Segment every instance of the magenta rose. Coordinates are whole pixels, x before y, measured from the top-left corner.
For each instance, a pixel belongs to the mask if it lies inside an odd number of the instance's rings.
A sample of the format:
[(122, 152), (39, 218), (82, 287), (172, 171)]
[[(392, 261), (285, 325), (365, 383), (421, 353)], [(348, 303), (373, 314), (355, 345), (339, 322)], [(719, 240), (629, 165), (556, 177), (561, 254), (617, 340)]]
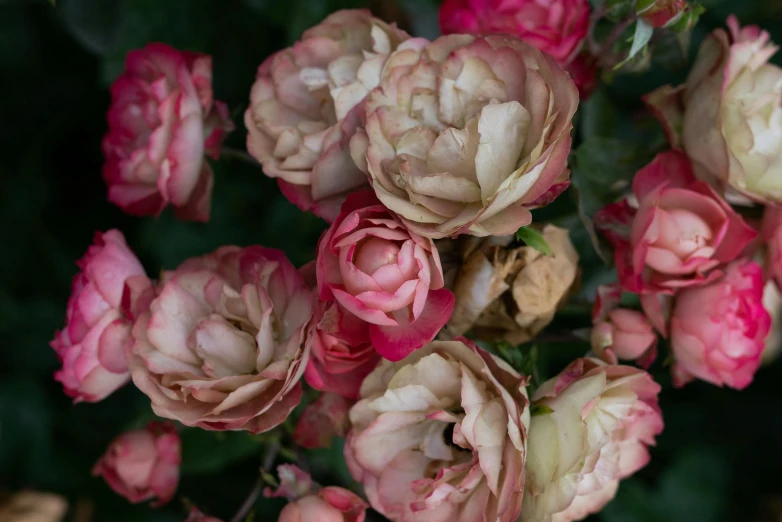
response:
[(750, 384), (758, 368), (766, 337), (770, 329), (771, 319), (762, 302), (764, 285), (761, 267), (754, 262), (738, 261), (728, 267), (723, 278), (706, 286), (684, 289), (678, 294), (671, 319), (670, 334), (671, 345), (675, 361), (673, 370), (675, 382), (680, 385), (697, 378), (720, 386), (724, 385), (741, 390)]
[(134, 341), (129, 359), (133, 381), (140, 390), (150, 397), (153, 411), (160, 416), (176, 420), (186, 425), (215, 430), (246, 430), (256, 434), (269, 430), (282, 423), (300, 402), (302, 391), (300, 380), (307, 362), (309, 351), (305, 339), (315, 302), (314, 297), (299, 273), (281, 251), (257, 246), (245, 247), (225, 246), (208, 255), (186, 261), (175, 271), (164, 275), (164, 284), (149, 310), (136, 321), (133, 328)]
[(379, 356), (370, 342), (369, 331), (369, 324), (346, 310), (337, 301), (327, 302), (320, 301), (308, 338), (311, 351), (311, 357), (304, 374), (309, 385), (318, 390), (336, 393), (350, 399), (357, 399), (361, 383), (378, 362)]
[(171, 500), (176, 490), (179, 479), (179, 468), (181, 461), (181, 444), (179, 436), (172, 423), (150, 422), (145, 429), (127, 432), (116, 438), (110, 445), (107, 451), (96, 464), (93, 470), (93, 475), (102, 476), (114, 491), (132, 503), (136, 503), (154, 499), (153, 505), (160, 506)]
[(588, 0), (445, 0), (441, 5), (439, 14), (440, 26), (443, 34), (462, 33), (481, 35), (496, 33), (507, 33), (518, 37), (542, 51), (551, 55), (560, 63), (565, 64), (570, 61), (586, 37), (589, 24), (590, 10)]
[(225, 104), (213, 100), (211, 56), (178, 50), (161, 43), (153, 43), (127, 54), (124, 73), (111, 86), (112, 103), (107, 115), (109, 130), (103, 141), (105, 160), (103, 175), (109, 187), (108, 199), (126, 212), (135, 215), (157, 215), (170, 203), (180, 219), (209, 221), (213, 173), (205, 155), (217, 160), (224, 135), (234, 129)]
[(394, 361), (402, 359), (414, 350), (431, 341), (450, 318), (455, 303), (453, 293), (443, 287), (443, 275), (438, 252), (432, 240), (412, 232), (367, 190), (349, 196), (342, 208), (342, 212), (319, 241), (316, 265), (317, 281), (321, 301), (336, 301), (348, 311), (369, 324), (369, 336), (371, 343), (380, 355)]
[(62, 368), (55, 373), (55, 379), (63, 384), (65, 392), (77, 401), (98, 402), (126, 383), (131, 378), (125, 358), (125, 346), (130, 337), (132, 322), (148, 305), (153, 295), (152, 285), (141, 264), (129, 247), (120, 231), (114, 229), (103, 233), (96, 233), (93, 245), (89, 247), (83, 258), (77, 264), (81, 271), (74, 277), (63, 330), (56, 333), (51, 345), (62, 362)]
[(613, 244), (618, 275), (624, 290), (635, 293), (662, 293), (671, 294), (677, 289), (710, 282), (722, 275), (721, 266), (735, 259), (758, 234), (732, 208), (705, 183), (695, 179), (690, 162), (682, 152), (670, 151), (659, 154), (654, 160), (635, 175), (632, 186), (637, 208), (627, 200), (607, 206), (595, 215), (595, 224)]

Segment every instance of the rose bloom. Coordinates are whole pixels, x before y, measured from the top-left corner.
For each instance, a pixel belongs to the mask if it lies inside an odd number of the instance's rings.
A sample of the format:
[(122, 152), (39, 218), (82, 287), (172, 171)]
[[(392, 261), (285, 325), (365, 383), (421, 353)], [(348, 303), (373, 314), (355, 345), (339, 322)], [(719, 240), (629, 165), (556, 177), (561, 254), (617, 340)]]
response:
[(204, 514), (195, 508), (191, 508), (189, 515), (185, 522), (223, 522), (219, 519), (214, 517), (208, 516)]
[(626, 360), (634, 360), (643, 357), (645, 367), (655, 359), (656, 353), (657, 336), (649, 320), (644, 314), (639, 311), (619, 308), (608, 311), (606, 316), (594, 325), (591, 335), (591, 346), (595, 353), (602, 358), (614, 364), (617, 359)]
[(346, 440), (345, 455), (353, 477), (362, 483), (372, 507), (394, 522), (426, 521), (431, 522), (471, 521), (514, 522), (520, 513), (524, 480), (524, 466), (526, 451), (526, 431), (530, 418), (524, 378), (504, 362), (464, 339), (450, 342), (435, 341), (399, 362), (382, 361), (365, 380), (361, 389), (361, 399), (349, 412), (353, 427)]
[(309, 354), (304, 341), (314, 305), (314, 297), (300, 275), (281, 251), (255, 246), (244, 248), (228, 246), (206, 256), (185, 261), (174, 273), (165, 274), (165, 283), (147, 313), (139, 318), (133, 328), (134, 342), (130, 359), (133, 381), (139, 389), (150, 397), (154, 412), (160, 416), (177, 420), (186, 425), (216, 430), (247, 430), (253, 433), (266, 431), (280, 424), (300, 401), (302, 392), (300, 382)]
[(574, 361), (558, 376), (540, 385), (532, 399), (533, 405), (541, 411), (533, 417), (529, 428), (526, 477), (522, 517), (524, 522), (568, 522), (581, 519), (600, 510), (615, 495), (619, 481), (644, 467), (650, 460), (648, 448), (663, 428), (663, 420), (656, 400), (661, 387), (647, 373), (634, 367), (609, 365), (596, 359), (587, 358)]
[(576, 281), (578, 273), (578, 254), (570, 240), (567, 230), (546, 223), (542, 228), (541, 234), (551, 248), (553, 254), (548, 256), (529, 246), (523, 245), (511, 246), (512, 236), (479, 239), (469, 236), (456, 240), (462, 261), (452, 286), (456, 300), (454, 311), (443, 336), (459, 336), (471, 331), (476, 338), (491, 342), (502, 339), (517, 346), (533, 338), (553, 320), (556, 310), (566, 299)]
[(125, 357), (125, 346), (130, 337), (132, 322), (148, 305), (153, 293), (152, 285), (138, 259), (128, 246), (122, 233), (114, 228), (104, 233), (96, 233), (93, 245), (89, 247), (83, 258), (77, 264), (81, 271), (74, 277), (66, 314), (66, 323), (62, 331), (57, 332), (50, 344), (62, 362), (62, 368), (55, 373), (55, 379), (63, 384), (65, 392), (76, 401), (98, 402), (129, 381), (130, 375)]
[(172, 423), (152, 422), (144, 429), (124, 433), (115, 439), (93, 469), (93, 475), (102, 476), (114, 491), (134, 504), (155, 498), (154, 506), (163, 505), (173, 498), (179, 479), (179, 468), (181, 461), (181, 441)]
[(322, 488), (316, 493), (307, 495), (286, 505), (279, 516), (278, 522), (363, 522), (365, 518), (365, 512), (368, 506), (360, 497), (346, 489), (334, 486)]
[(758, 234), (730, 206), (705, 183), (695, 179), (691, 165), (685, 155), (679, 152), (670, 151), (659, 154), (654, 161), (639, 171), (633, 179), (633, 192), (638, 201), (638, 209), (632, 208), (627, 200), (606, 207), (595, 215), (595, 226), (604, 232), (615, 248), (615, 260), (620, 282), (625, 291), (636, 293), (673, 293), (676, 289), (710, 282), (721, 275), (720, 266), (735, 259)]
[(379, 356), (370, 342), (369, 324), (346, 310), (338, 303), (320, 301), (307, 340), (311, 350), (311, 356), (305, 371), (305, 376), (308, 384), (318, 390), (336, 393), (351, 399), (357, 398), (361, 382), (377, 363)]
[(224, 103), (213, 100), (211, 56), (174, 49), (162, 43), (153, 43), (127, 54), (124, 73), (111, 85), (112, 104), (108, 112), (109, 130), (102, 143), (105, 159), (103, 175), (109, 187), (108, 199), (126, 212), (135, 215), (158, 215), (167, 204), (172, 204), (179, 219), (209, 221), (213, 173), (205, 155), (215, 159), (219, 157), (222, 139), (234, 128)]
[(335, 219), (346, 195), (367, 184), (366, 176), (354, 165), (349, 153), (349, 141), (359, 122), (359, 114), (353, 110), (379, 81), (380, 72), (389, 53), (409, 37), (405, 32), (374, 17), (367, 10), (343, 10), (332, 14), (318, 25), (306, 31), (298, 43), (271, 56), (260, 66), (250, 97), (250, 105), (245, 113), (245, 123), (248, 130), (247, 149), (262, 164), (265, 174), (277, 179), (281, 190), (288, 199), (303, 210), (310, 210), (330, 222)]
[(379, 354), (390, 360), (400, 360), (416, 349), (431, 341), (450, 317), (454, 303), (453, 293), (443, 287), (443, 275), (438, 253), (432, 240), (411, 231), (373, 196), (370, 191), (363, 191), (352, 195), (347, 199), (338, 218), (320, 239), (316, 262), (317, 282), (321, 300), (337, 302), (349, 312), (369, 324), (369, 337), (372, 345)]
[(365, 100), (366, 130), (359, 130), (351, 141), (351, 152), (356, 163), (369, 172), (373, 189), (382, 203), (399, 216), (411, 230), (426, 237), (439, 238), (466, 233), (479, 236), (511, 234), (532, 220), (528, 209), (547, 204), (567, 187), (569, 173), (566, 163), (571, 144), (572, 118), (579, 102), (576, 86), (553, 58), (512, 36), (497, 35), (480, 38), (464, 35), (448, 35), (425, 45), (407, 42), (387, 60), (380, 84)]
[(443, 34), (464, 33), (476, 35), (498, 33), (505, 33), (516, 36), (540, 50), (552, 56), (561, 64), (567, 64), (577, 51), (586, 37), (589, 26), (590, 10), (588, 0), (445, 0), (440, 7), (439, 16), (440, 26)]
[(763, 290), (764, 286), (761, 267), (754, 262), (738, 261), (729, 266), (723, 278), (706, 286), (683, 290), (677, 296), (671, 320), (671, 346), (675, 361), (673, 371), (676, 384), (681, 385), (696, 378), (721, 386), (725, 385), (741, 390), (750, 384), (759, 366), (766, 339), (770, 329), (771, 319), (763, 304)]
[(778, 175), (782, 168), (782, 68), (768, 62), (778, 49), (770, 40), (769, 34), (756, 26), (740, 27), (735, 15), (728, 18), (728, 31), (717, 29), (703, 43), (685, 85), (677, 88), (665, 86), (647, 96), (647, 101), (663, 123), (674, 142), (678, 141), (676, 129), (682, 128), (680, 143), (692, 159), (699, 175), (719, 185), (731, 187), (750, 199), (765, 202), (782, 202), (782, 177)]

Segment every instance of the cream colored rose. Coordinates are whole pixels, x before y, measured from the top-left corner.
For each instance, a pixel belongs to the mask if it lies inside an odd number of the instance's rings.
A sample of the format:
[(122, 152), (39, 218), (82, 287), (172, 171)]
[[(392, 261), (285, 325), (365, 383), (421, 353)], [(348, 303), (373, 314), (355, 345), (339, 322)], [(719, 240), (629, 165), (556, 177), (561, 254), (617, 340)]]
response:
[[(461, 335), (471, 330), (474, 336), (489, 341), (503, 339), (513, 344), (520, 344), (531, 339), (551, 322), (558, 307), (564, 300), (577, 279), (579, 256), (569, 238), (568, 231), (549, 224), (543, 227), (542, 234), (554, 253), (549, 257), (528, 246), (509, 247), (513, 237), (494, 237), (481, 240), (464, 238), (445, 246), (447, 252), (455, 247), (463, 260), (451, 286), (456, 297), (456, 303), (452, 317), (442, 335), (447, 336)], [(449, 270), (448, 258), (444, 256), (444, 269)]]

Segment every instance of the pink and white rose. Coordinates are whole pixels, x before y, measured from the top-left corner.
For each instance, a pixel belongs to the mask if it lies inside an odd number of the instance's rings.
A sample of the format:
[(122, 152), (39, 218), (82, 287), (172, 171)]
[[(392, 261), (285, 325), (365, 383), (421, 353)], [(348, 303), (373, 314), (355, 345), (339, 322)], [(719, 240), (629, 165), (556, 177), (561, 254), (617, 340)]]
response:
[(374, 17), (367, 10), (343, 10), (332, 14), (318, 25), (306, 31), (298, 43), (271, 56), (260, 66), (250, 97), (250, 105), (245, 114), (245, 123), (248, 130), (247, 149), (263, 166), (266, 175), (277, 179), (282, 193), (302, 210), (309, 210), (330, 222), (335, 219), (346, 196), (367, 184), (366, 176), (356, 167), (349, 154), (349, 141), (360, 122), (360, 115), (355, 109), (379, 80), (380, 72), (388, 55), (409, 37), (405, 32)]
[(431, 341), (450, 318), (454, 305), (454, 297), (451, 291), (443, 288), (443, 275), (438, 252), (432, 240), (407, 229), (406, 225), (379, 202), (369, 190), (348, 196), (340, 214), (319, 242), (316, 264), (317, 281), (320, 299), (324, 301), (335, 301), (347, 311), (369, 324), (369, 338), (376, 351), (389, 360), (400, 360), (416, 349)]
[(63, 384), (65, 392), (76, 401), (98, 402), (129, 381), (130, 374), (125, 357), (125, 346), (130, 338), (132, 321), (145, 310), (153, 296), (152, 284), (138, 259), (128, 246), (120, 230), (113, 229), (103, 233), (96, 233), (93, 245), (89, 247), (83, 258), (77, 264), (81, 271), (74, 277), (66, 315), (66, 323), (62, 331), (56, 332), (51, 344), (62, 363), (62, 368), (55, 373), (55, 379)]
[(741, 27), (735, 16), (731, 15), (727, 20), (728, 30), (717, 29), (703, 42), (685, 85), (675, 88), (664, 86), (647, 96), (647, 102), (662, 122), (675, 145), (681, 145), (693, 161), (698, 175), (721, 187), (729, 187), (754, 201), (782, 203), (782, 178), (778, 175), (782, 167), (782, 68), (768, 62), (779, 48), (770, 41), (770, 34), (756, 26)]
[(723, 278), (705, 286), (683, 290), (677, 296), (671, 320), (670, 333), (671, 346), (675, 360), (673, 371), (675, 384), (682, 385), (696, 378), (721, 386), (725, 385), (741, 390), (750, 384), (759, 366), (766, 339), (770, 329), (771, 319), (763, 304), (764, 283), (762, 269), (758, 264), (748, 261), (737, 261), (728, 267)]
[(659, 154), (654, 161), (639, 171), (633, 179), (633, 191), (637, 204), (637, 209), (626, 200), (607, 206), (595, 215), (595, 225), (612, 242), (615, 249), (615, 260), (620, 283), (625, 291), (636, 293), (662, 293), (671, 294), (677, 289), (711, 282), (722, 275), (721, 267), (739, 256), (741, 252), (757, 235), (756, 231), (751, 227), (707, 184), (696, 180), (690, 162), (682, 152), (670, 151)]
[(496, 35), (478, 38), (466, 35), (447, 35), (429, 43), (409, 40), (393, 53), (383, 69), (380, 85), (365, 98), (366, 130), (360, 129), (351, 140), (351, 152), (356, 163), (368, 172), (373, 189), (382, 203), (401, 218), (410, 230), (425, 237), (440, 238), (466, 233), (479, 236), (511, 234), (531, 221), (530, 209), (549, 203), (567, 187), (569, 174), (566, 164), (571, 142), (572, 118), (578, 104), (577, 88), (552, 57), (511, 35)]
[(643, 358), (644, 363), (651, 363), (656, 355), (657, 336), (650, 321), (642, 312), (621, 308), (617, 308), (607, 312), (605, 317), (593, 326), (591, 337), (591, 345), (594, 352), (599, 356), (610, 362), (615, 363), (617, 359), (622, 360), (634, 360)]
[(212, 83), (212, 59), (209, 55), (178, 50), (161, 43), (153, 43), (127, 54), (124, 73), (111, 85), (112, 104), (108, 112), (109, 131), (102, 141), (106, 161), (102, 172), (109, 188), (108, 199), (126, 212), (135, 215), (157, 215), (169, 204), (173, 206), (178, 217), (186, 220), (209, 221), (214, 174), (205, 156), (218, 159), (222, 140), (234, 127), (224, 103), (213, 100)]
[(281, 251), (255, 246), (243, 248), (228, 246), (202, 257), (188, 260), (173, 272), (166, 274), (158, 296), (151, 304), (149, 312), (141, 316), (134, 325), (130, 364), (133, 380), (137, 387), (151, 398), (153, 411), (160, 416), (177, 420), (186, 425), (215, 430), (247, 430), (253, 433), (264, 432), (280, 424), (300, 401), (302, 393), (300, 380), (310, 355), (305, 338), (315, 303), (314, 297), (299, 273)]
[(152, 422), (144, 429), (126, 432), (115, 439), (93, 469), (93, 475), (102, 476), (114, 491), (133, 503), (154, 500), (153, 506), (159, 506), (167, 503), (172, 499), (177, 488), (179, 479), (179, 468), (181, 461), (181, 441), (173, 424), (162, 422)]
[(448, 342), (435, 341), (398, 362), (383, 360), (365, 380), (361, 390), (361, 399), (350, 411), (353, 427), (346, 442), (345, 454), (351, 474), (363, 485), (371, 506), (393, 522), (434, 522), (471, 521), (515, 522), (521, 510), (526, 452), (526, 431), (530, 421), (525, 379), (504, 362), (466, 340)]
[(648, 448), (663, 429), (663, 422), (657, 399), (660, 387), (648, 373), (634, 367), (609, 365), (597, 359), (585, 358), (574, 361), (559, 375), (541, 385), (532, 397), (533, 408), (541, 412), (532, 417), (527, 444), (527, 464), (522, 519), (526, 522), (568, 522), (581, 519), (598, 511), (614, 497), (620, 480), (631, 475), (646, 465), (650, 459)]
[(561, 64), (568, 64), (577, 52), (586, 37), (589, 26), (590, 9), (588, 0), (446, 0), (440, 5), (439, 18), (442, 34), (461, 33), (477, 35), (485, 35), (495, 33), (504, 33), (519, 37), (523, 41), (552, 56)]

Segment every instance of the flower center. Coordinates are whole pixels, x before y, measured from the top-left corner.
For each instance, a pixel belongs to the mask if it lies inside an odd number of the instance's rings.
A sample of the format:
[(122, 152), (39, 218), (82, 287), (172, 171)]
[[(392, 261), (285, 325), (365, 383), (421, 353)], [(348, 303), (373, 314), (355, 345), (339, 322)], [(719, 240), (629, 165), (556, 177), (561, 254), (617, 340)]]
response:
[(397, 257), (400, 250), (399, 246), (393, 242), (375, 237), (368, 239), (357, 247), (354, 263), (357, 268), (364, 273), (370, 275), (374, 273), (380, 268), (387, 265), (397, 263)]

